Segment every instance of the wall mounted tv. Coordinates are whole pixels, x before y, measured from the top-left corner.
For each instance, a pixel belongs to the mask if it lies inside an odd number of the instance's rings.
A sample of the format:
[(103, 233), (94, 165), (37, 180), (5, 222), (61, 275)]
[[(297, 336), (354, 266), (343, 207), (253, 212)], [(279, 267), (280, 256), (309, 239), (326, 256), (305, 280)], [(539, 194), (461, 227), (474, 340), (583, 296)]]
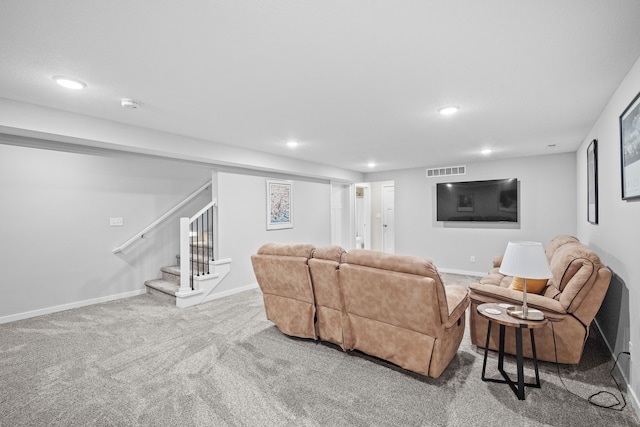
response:
[(460, 182), (438, 183), (436, 187), (437, 193), (437, 221), (511, 222), (518, 222), (518, 183), (516, 178), (506, 179)]

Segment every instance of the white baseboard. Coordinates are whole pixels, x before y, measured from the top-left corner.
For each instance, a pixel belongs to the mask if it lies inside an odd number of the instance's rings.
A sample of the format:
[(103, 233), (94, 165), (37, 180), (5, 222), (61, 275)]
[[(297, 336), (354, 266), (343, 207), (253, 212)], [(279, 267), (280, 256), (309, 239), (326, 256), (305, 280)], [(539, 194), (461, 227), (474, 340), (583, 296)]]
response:
[(202, 302), (206, 302), (222, 298), (243, 292), (259, 288), (258, 283), (254, 283), (242, 287), (236, 288), (226, 291), (211, 294)]
[(39, 316), (91, 305), (97, 304), (144, 294), (147, 292), (146, 288), (138, 290), (91, 299), (55, 306), (40, 309), (6, 316), (0, 317), (0, 324), (16, 321)]
[(442, 268), (438, 268), (438, 271), (445, 273), (456, 274), (474, 276), (482, 277), (487, 276), (488, 272), (487, 271), (483, 272), (478, 272), (461, 270), (453, 269)]
[[(626, 391), (629, 398), (637, 416), (640, 417), (640, 401), (631, 386), (629, 379), (625, 373), (618, 368), (617, 371), (621, 376), (625, 384)], [(594, 319), (594, 323), (599, 332), (603, 339), (611, 355), (612, 360), (615, 362), (617, 356), (614, 349), (605, 337), (599, 324), (597, 320), (598, 319)], [(628, 373), (632, 376), (631, 372)]]
[(640, 417), (640, 402), (637, 395), (635, 393), (633, 389), (628, 385), (627, 386), (627, 396), (630, 397), (631, 402), (633, 407), (635, 411), (636, 416)]

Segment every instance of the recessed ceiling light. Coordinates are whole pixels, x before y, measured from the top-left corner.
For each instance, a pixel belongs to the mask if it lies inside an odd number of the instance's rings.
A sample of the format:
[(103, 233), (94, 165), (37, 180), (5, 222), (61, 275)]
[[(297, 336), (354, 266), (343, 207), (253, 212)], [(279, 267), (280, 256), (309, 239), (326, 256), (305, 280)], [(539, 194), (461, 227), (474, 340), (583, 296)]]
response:
[(492, 153), (492, 149), (488, 148), (486, 148), (481, 150), (481, 154), (485, 155), (489, 155), (488, 154)]
[(65, 87), (65, 88), (77, 90), (85, 88), (87, 85), (86, 83), (80, 80), (74, 78), (63, 76), (53, 76), (54, 81), (61, 86)]
[(293, 148), (297, 147), (300, 144), (297, 141), (293, 140), (288, 140), (286, 144), (288, 147)]
[(370, 168), (373, 168), (377, 165), (373, 162), (370, 162), (366, 165)]
[(439, 113), (443, 115), (449, 115), (454, 114), (459, 111), (460, 107), (458, 106), (452, 105), (454, 106), (448, 106), (442, 107), (439, 109), (438, 110)]

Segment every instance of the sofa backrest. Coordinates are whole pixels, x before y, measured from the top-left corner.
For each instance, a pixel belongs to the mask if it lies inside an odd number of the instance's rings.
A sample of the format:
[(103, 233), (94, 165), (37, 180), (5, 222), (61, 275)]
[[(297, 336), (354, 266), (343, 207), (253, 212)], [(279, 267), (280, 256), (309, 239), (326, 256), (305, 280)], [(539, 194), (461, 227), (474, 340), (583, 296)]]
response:
[(372, 319), (399, 327), (438, 337), (440, 327), (449, 317), (444, 286), (435, 266), (430, 260), (407, 255), (389, 254), (368, 250), (356, 249), (344, 254), (340, 268), (340, 282), (343, 294), (346, 312), (365, 318)]
[(259, 248), (256, 254), (251, 256), (254, 273), (263, 295), (267, 319), (273, 321), (280, 330), (289, 335), (307, 338), (316, 338), (316, 334), (314, 321), (316, 312), (313, 289), (308, 265), (314, 246), (309, 244), (292, 244), (268, 243)]
[(585, 322), (590, 323), (600, 306), (610, 282), (611, 272), (607, 267), (603, 265), (598, 255), (576, 239), (560, 239), (552, 241), (554, 245), (547, 249), (551, 271), (553, 276), (549, 281), (549, 285), (545, 291), (544, 296), (556, 299), (568, 313), (572, 313)]
[(268, 294), (275, 294), (313, 303), (314, 299), (308, 268), (308, 260), (311, 256), (314, 246), (310, 244), (298, 244), (268, 243), (259, 248), (256, 254), (252, 256), (252, 262), (255, 274), (262, 292)]
[(553, 238), (550, 242), (548, 246), (546, 247), (545, 252), (547, 259), (550, 263), (555, 251), (563, 245), (570, 243), (580, 243), (576, 237), (568, 235), (558, 235)]

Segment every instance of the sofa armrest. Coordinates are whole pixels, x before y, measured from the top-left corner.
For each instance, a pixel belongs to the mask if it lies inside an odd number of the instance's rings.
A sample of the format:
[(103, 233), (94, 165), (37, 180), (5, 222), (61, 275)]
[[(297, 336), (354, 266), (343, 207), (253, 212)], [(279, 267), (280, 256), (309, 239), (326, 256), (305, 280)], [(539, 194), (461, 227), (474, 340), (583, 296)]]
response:
[(449, 328), (455, 324), (460, 317), (464, 316), (466, 310), (470, 303), (469, 292), (465, 286), (455, 285), (445, 286), (445, 291), (447, 302), (449, 316), (445, 324), (445, 328)]
[[(493, 302), (498, 301), (510, 304), (521, 305), (523, 293), (515, 290), (498, 286), (477, 284), (470, 285), (470, 294), (471, 300), (479, 302)], [(527, 293), (527, 300), (528, 306), (543, 311), (549, 317), (555, 319), (563, 316), (567, 314), (566, 310), (562, 306), (558, 300), (531, 293)]]

